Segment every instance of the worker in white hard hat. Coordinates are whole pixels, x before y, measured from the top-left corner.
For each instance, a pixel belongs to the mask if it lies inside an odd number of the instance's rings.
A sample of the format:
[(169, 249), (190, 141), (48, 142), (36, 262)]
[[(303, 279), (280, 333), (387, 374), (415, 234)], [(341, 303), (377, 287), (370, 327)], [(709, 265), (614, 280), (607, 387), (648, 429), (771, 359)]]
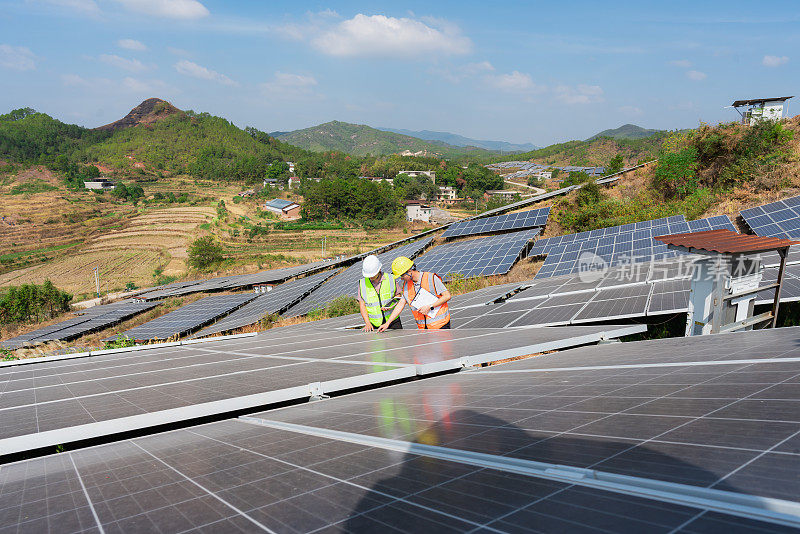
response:
[[(362, 277), (359, 282), (358, 299), (361, 315), (364, 321), (363, 332), (369, 332), (383, 326), (391, 315), (400, 299), (396, 282), (393, 276), (382, 272), (383, 265), (375, 255), (369, 255), (362, 261)], [(402, 322), (398, 317), (383, 329), (402, 329)]]

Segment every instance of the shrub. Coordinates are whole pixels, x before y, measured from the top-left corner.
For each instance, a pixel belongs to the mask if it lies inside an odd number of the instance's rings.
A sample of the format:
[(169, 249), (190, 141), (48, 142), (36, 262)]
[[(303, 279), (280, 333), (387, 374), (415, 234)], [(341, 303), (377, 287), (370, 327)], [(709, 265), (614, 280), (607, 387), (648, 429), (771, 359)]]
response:
[(666, 199), (683, 198), (697, 189), (698, 181), (696, 176), (698, 151), (695, 147), (688, 147), (680, 151), (662, 155), (655, 170), (653, 185)]
[(222, 262), (224, 258), (222, 245), (216, 242), (212, 236), (204, 236), (194, 241), (190, 247), (188, 253), (188, 261), (189, 265), (201, 270), (209, 268), (211, 266)]

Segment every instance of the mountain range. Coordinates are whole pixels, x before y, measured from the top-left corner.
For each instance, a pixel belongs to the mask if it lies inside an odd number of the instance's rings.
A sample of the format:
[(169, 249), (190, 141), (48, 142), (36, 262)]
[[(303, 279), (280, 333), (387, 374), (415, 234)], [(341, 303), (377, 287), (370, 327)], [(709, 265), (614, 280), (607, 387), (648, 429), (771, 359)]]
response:
[(602, 137), (608, 137), (614, 139), (640, 139), (649, 137), (658, 134), (663, 133), (663, 130), (647, 129), (631, 124), (626, 124), (617, 128), (604, 130), (587, 139), (586, 141), (590, 141)]
[(465, 137), (455, 133), (426, 130), (421, 130), (417, 131), (382, 127), (376, 129), (397, 133), (425, 140), (442, 142), (452, 146), (473, 147), (483, 148), (487, 150), (505, 152), (521, 152), (533, 150), (541, 148), (531, 143), (513, 143), (505, 141), (483, 140), (479, 140)]

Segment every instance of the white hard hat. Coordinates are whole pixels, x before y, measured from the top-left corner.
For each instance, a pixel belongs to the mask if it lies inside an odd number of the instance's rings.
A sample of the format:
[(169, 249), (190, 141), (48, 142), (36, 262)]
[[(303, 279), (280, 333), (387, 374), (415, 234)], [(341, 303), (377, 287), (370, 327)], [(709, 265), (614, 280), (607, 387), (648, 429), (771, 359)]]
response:
[(369, 255), (363, 260), (362, 267), (362, 275), (367, 278), (371, 278), (375, 276), (380, 272), (382, 268), (382, 264), (376, 255)]

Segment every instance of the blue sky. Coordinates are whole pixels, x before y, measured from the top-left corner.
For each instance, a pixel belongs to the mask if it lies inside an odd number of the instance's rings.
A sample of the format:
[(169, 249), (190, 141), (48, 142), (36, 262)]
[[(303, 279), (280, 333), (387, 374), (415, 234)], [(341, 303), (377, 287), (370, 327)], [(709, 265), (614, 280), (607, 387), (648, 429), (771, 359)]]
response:
[(117, 120), (146, 97), (161, 97), (184, 109), (204, 111), (227, 118), (240, 127), (253, 126), (266, 131), (299, 129), (334, 119), (382, 127), (448, 131), (475, 138), (546, 144), (585, 137), (629, 122), (650, 128), (674, 129), (737, 119), (736, 111), (724, 108), (734, 99), (794, 95), (800, 81), (800, 4), (796, 2), (513, 2), (342, 2), (252, 2), (191, 0), (0, 0), (0, 112), (27, 105), (67, 122), (93, 127)]

